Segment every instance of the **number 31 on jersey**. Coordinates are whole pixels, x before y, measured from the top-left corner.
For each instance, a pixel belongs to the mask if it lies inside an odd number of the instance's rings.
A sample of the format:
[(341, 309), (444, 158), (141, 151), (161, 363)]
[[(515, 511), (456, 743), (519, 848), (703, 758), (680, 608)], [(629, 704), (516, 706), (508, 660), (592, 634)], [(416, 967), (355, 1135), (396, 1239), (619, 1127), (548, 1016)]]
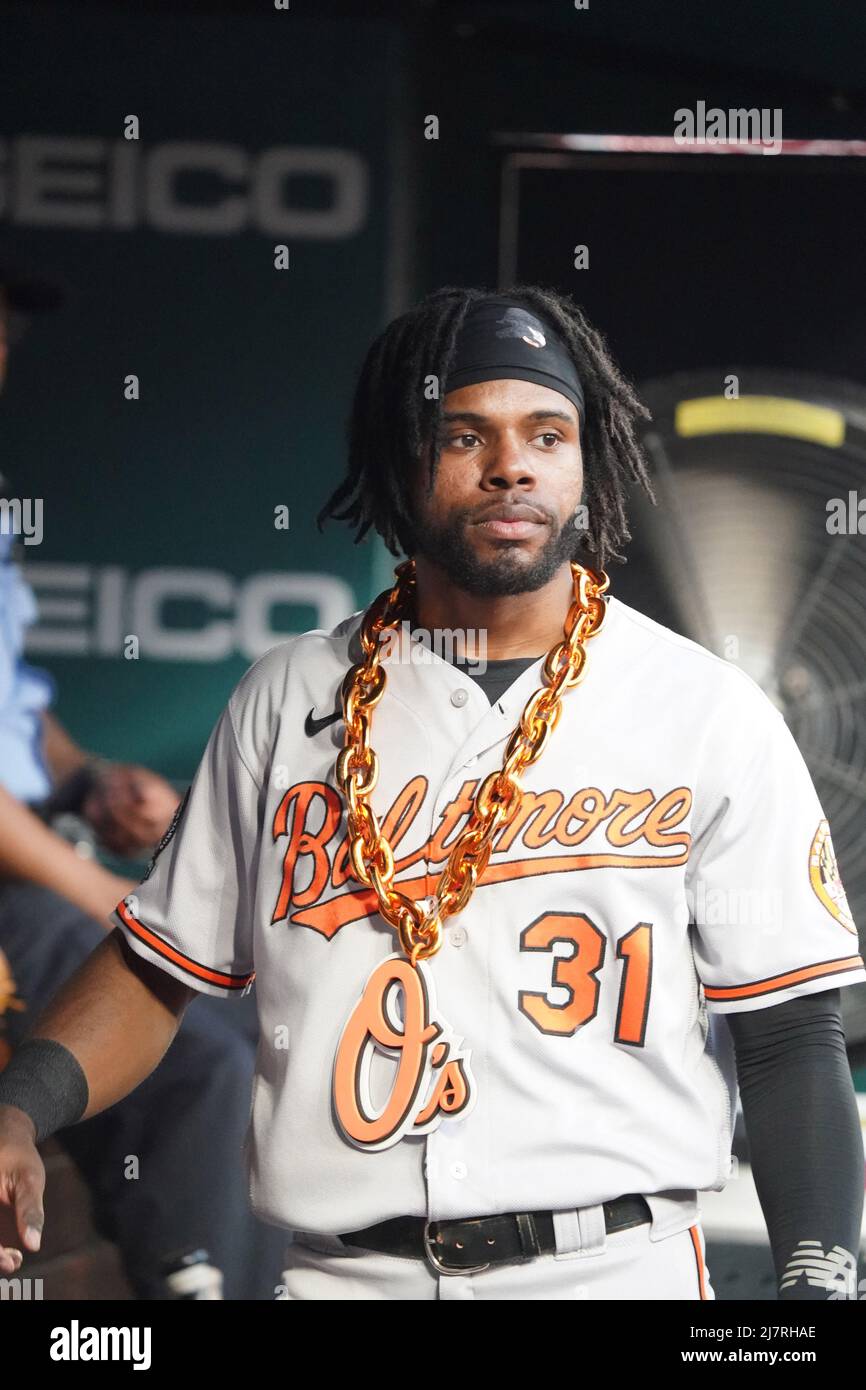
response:
[[(405, 956), (394, 953), (374, 968), (341, 1034), (333, 1068), (332, 1093), (335, 1114), (344, 1137), (364, 1151), (380, 1151), (397, 1143), (406, 1135), (431, 1133), (446, 1116), (468, 1115), (477, 1097), (468, 1051), (438, 1011), (432, 974), (423, 961), (414, 968)], [(566, 990), (566, 1001), (553, 1004), (544, 992), (519, 991), (517, 1007), (536, 1028), (548, 1035), (571, 1036), (597, 1014), (607, 938), (584, 913), (545, 913), (521, 933), (520, 950), (550, 952), (557, 942), (572, 945), (571, 955), (554, 957), (551, 985)], [(624, 962), (613, 1041), (641, 1048), (645, 1041), (652, 969), (652, 924), (639, 923), (617, 940), (617, 958)], [(372, 1069), (377, 1052), (391, 1060), (391, 1086), (383, 1106), (377, 1108), (372, 1097)]]

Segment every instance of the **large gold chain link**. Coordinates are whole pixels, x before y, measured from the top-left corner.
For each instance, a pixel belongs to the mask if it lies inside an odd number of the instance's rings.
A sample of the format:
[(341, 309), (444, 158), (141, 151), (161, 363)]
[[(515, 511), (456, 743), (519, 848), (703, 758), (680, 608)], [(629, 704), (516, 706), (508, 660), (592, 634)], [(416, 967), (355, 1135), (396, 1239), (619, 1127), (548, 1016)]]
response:
[(334, 774), (346, 801), (351, 866), (357, 880), (376, 891), (381, 916), (396, 930), (401, 947), (414, 965), (440, 949), (444, 919), (464, 909), (488, 864), (494, 835), (514, 817), (522, 799), (521, 772), (541, 755), (559, 721), (563, 694), (584, 678), (587, 641), (601, 630), (607, 614), (602, 597), (610, 582), (605, 570), (594, 571), (572, 562), (574, 597), (564, 625), (564, 638), (547, 655), (543, 667), (545, 685), (531, 696), (507, 744), (502, 768), (488, 775), (477, 790), (467, 823), (452, 848), (429, 908), (406, 896), (393, 886), (395, 860), (369, 799), (378, 779), (379, 761), (370, 743), (371, 713), (384, 694), (386, 678), (380, 659), (381, 635), (399, 623), (410, 609), (416, 583), (414, 560), (406, 560), (395, 569), (395, 584), (376, 598), (363, 616), (359, 632), (364, 659), (348, 670), (341, 689), (346, 738)]

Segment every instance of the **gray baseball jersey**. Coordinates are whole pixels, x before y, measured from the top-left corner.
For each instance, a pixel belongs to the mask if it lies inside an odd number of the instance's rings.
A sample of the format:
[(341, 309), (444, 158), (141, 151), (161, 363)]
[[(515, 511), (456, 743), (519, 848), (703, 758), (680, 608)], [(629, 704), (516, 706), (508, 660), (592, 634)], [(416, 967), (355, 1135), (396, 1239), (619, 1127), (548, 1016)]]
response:
[[(448, 920), (442, 949), (415, 972), (377, 910), (376, 894), (353, 878), (333, 764), (343, 739), (338, 693), (347, 668), (359, 658), (358, 612), (330, 631), (310, 631), (270, 649), (239, 680), (209, 739), (193, 782), (141, 885), (117, 906), (113, 919), (136, 952), (199, 991), (229, 998), (256, 984), (261, 1033), (246, 1156), (254, 1209), (289, 1229), (339, 1234), (407, 1213), (436, 1219), (591, 1205), (627, 1193), (721, 1189), (729, 1175), (735, 1094), (727, 1029), (710, 1027), (709, 1015), (754, 1008), (866, 979), (823, 808), (784, 717), (744, 672), (610, 596), (605, 626), (588, 644), (585, 680), (564, 695), (561, 717), (545, 751), (524, 773), (525, 794), (514, 818), (498, 832), (485, 876), (462, 911)], [(395, 649), (383, 661), (388, 683), (371, 721), (381, 771), (370, 801), (394, 850), (397, 884), (407, 895), (429, 897), (481, 779), (496, 768), (527, 699), (542, 683), (540, 658), (492, 706), (473, 679), (434, 652)]]

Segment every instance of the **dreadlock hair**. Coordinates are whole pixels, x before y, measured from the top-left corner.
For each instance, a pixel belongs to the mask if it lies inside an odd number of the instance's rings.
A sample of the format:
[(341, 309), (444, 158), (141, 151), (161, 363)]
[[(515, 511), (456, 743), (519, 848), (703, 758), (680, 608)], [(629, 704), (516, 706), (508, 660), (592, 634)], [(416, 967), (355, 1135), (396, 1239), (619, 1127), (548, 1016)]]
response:
[[(427, 295), (419, 304), (390, 323), (369, 348), (357, 382), (348, 428), (348, 464), (346, 475), (316, 517), (319, 532), (329, 517), (356, 525), (356, 545), (373, 526), (393, 555), (412, 555), (415, 549), (410, 490), (412, 472), (427, 451), (429, 466), (428, 486), (432, 488), (439, 459), (443, 385), (447, 380), (457, 337), (467, 312), (478, 303), (504, 292), (448, 285)], [(653, 418), (611, 358), (604, 338), (570, 297), (547, 287), (521, 285), (506, 291), (509, 297), (546, 321), (559, 334), (578, 370), (585, 397), (585, 417), (582, 441), (584, 472), (583, 502), (590, 518), (583, 542), (603, 569), (611, 559), (625, 564), (621, 549), (631, 538), (625, 510), (627, 482), (636, 482), (655, 506), (656, 501), (636, 431), (637, 420)]]

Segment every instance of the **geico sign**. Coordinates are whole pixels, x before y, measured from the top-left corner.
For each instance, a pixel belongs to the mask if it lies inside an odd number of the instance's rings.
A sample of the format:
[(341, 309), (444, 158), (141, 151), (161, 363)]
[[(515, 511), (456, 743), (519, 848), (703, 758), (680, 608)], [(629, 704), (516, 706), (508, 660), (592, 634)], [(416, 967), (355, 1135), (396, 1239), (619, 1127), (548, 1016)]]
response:
[[(366, 218), (368, 182), (367, 163), (352, 150), (325, 147), (277, 146), (253, 155), (233, 144), (173, 140), (146, 148), (134, 140), (25, 135), (0, 142), (0, 216), (22, 225), (85, 228), (128, 228), (144, 224), (161, 231), (205, 235), (229, 235), (251, 227), (272, 236), (329, 240), (347, 238), (360, 230)], [(292, 205), (292, 181), (300, 177), (321, 179), (325, 192), (319, 207)]]
[[(294, 605), (313, 609), (317, 619), (309, 627), (329, 629), (356, 609), (351, 588), (336, 576), (321, 573), (263, 572), (241, 580), (219, 570), (159, 567), (132, 574), (118, 566), (95, 567), (84, 564), (27, 563), (23, 573), (37, 594), (40, 621), (27, 631), (26, 652), (117, 657), (123, 654), (125, 640), (132, 634), (139, 639), (140, 656), (154, 660), (218, 662), (238, 652), (253, 661), (278, 642), (287, 640), (293, 633), (272, 628), (272, 614), (276, 605)], [(165, 607), (175, 599), (199, 604), (202, 617), (192, 626), (165, 625)]]

